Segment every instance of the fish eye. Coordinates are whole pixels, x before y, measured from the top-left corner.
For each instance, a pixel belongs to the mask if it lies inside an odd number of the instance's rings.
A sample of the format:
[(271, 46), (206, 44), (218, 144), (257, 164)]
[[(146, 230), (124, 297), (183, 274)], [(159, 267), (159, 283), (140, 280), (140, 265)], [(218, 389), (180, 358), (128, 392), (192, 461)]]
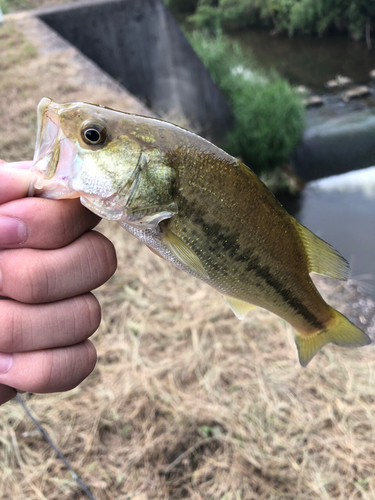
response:
[(105, 143), (107, 139), (107, 133), (106, 129), (103, 125), (96, 123), (92, 123), (86, 125), (82, 128), (81, 135), (83, 141), (88, 145), (95, 145), (93, 146), (101, 145)]

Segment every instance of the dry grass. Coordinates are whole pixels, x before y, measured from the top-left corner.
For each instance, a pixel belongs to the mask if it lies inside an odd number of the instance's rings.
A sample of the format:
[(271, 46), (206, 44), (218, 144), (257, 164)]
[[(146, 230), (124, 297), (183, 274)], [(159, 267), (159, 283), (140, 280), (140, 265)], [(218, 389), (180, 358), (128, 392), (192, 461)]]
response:
[(0, 0), (0, 7), (2, 7), (6, 13), (11, 12), (9, 13), (24, 10), (40, 8), (47, 7), (59, 4), (70, 3), (76, 2), (80, 0)]
[[(103, 222), (101, 229), (114, 243), (118, 251), (119, 268), (115, 276), (96, 292), (103, 307), (103, 321), (94, 339), (99, 355), (98, 367), (82, 385), (69, 393), (53, 395), (23, 395), (30, 407), (77, 471), (89, 485), (97, 500), (191, 499), (195, 500), (314, 499), (373, 500), (375, 496), (375, 353), (373, 347), (350, 351), (329, 346), (305, 369), (299, 367), (291, 327), (266, 311), (255, 311), (240, 323), (226, 307), (219, 295), (204, 284), (174, 269), (117, 226)], [(0, 31), (1, 74), (0, 87), (0, 157), (9, 160), (31, 157), (35, 131), (35, 111), (38, 100), (45, 94), (62, 101), (83, 99), (131, 110), (132, 102), (104, 88), (80, 84), (67, 54), (39, 56), (14, 28), (8, 25)], [(15, 401), (0, 408), (0, 500), (77, 500), (86, 498)]]

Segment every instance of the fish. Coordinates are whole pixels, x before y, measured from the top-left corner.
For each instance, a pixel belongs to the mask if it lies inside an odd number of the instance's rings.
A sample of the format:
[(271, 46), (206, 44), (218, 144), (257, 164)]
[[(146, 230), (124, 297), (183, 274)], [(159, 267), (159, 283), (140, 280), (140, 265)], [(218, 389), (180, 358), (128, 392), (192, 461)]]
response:
[(265, 185), (248, 166), (205, 139), (189, 131), (160, 119), (125, 113), (101, 106), (81, 102), (60, 104), (44, 97), (37, 107), (37, 136), (29, 195), (54, 199), (79, 198), (83, 205), (104, 219), (117, 221), (122, 227), (176, 267), (205, 282), (219, 292), (237, 317), (242, 320), (253, 307), (264, 308), (282, 318), (294, 328), (299, 360), (304, 367), (327, 342), (350, 348), (371, 344), (371, 339), (344, 316), (325, 302), (312, 281), (310, 273), (322, 274), (339, 280), (349, 279), (349, 265), (340, 253), (289, 215)]

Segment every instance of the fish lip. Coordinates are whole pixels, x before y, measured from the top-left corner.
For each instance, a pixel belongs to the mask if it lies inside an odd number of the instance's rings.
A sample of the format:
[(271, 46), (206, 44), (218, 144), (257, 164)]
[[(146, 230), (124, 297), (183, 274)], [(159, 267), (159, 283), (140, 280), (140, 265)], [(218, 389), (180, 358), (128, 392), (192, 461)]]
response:
[[(52, 177), (57, 166), (58, 156), (53, 154), (54, 150), (58, 144), (57, 145), (57, 140), (59, 132), (59, 126), (58, 107), (50, 98), (44, 98), (38, 103), (37, 114), (37, 133), (32, 170), (40, 173), (45, 178), (50, 178)], [(53, 165), (48, 159), (48, 156), (54, 159)]]
[(52, 103), (52, 99), (44, 97), (39, 103), (37, 109), (37, 132), (35, 148), (34, 157), (34, 162), (36, 162), (40, 154), (42, 143), (43, 132), (44, 116), (48, 106)]
[[(37, 133), (34, 157), (31, 169), (32, 175), (28, 193), (28, 196), (40, 196), (48, 198), (70, 198), (77, 197), (77, 194), (73, 194), (69, 186), (69, 172), (75, 151), (71, 147), (61, 129), (59, 115), (60, 106), (49, 98), (43, 98), (39, 103), (37, 109)], [(62, 170), (65, 172), (57, 172)]]

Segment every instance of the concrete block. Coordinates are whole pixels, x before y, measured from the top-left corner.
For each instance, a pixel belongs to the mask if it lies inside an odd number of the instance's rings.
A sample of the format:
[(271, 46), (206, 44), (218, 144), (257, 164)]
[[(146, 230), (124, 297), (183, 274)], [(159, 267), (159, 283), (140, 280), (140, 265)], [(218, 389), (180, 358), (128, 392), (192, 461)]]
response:
[(88, 2), (81, 2), (39, 10), (36, 15), (41, 19), (140, 99), (156, 113), (173, 121), (181, 121), (200, 134), (220, 144), (232, 122), (232, 114), (228, 104), (188, 42), (171, 14), (161, 0), (96, 0)]

